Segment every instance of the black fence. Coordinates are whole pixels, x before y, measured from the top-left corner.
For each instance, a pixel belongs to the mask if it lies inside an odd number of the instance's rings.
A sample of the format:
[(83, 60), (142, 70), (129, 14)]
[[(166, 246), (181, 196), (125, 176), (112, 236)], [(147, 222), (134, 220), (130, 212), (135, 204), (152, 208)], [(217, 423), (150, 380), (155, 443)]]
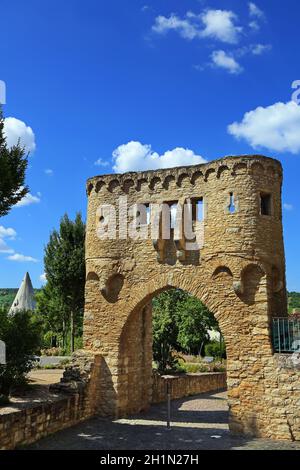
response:
[(300, 352), (300, 319), (291, 319), (286, 317), (284, 318), (274, 318), (272, 327), (273, 339), (273, 344), (274, 352), (287, 353)]

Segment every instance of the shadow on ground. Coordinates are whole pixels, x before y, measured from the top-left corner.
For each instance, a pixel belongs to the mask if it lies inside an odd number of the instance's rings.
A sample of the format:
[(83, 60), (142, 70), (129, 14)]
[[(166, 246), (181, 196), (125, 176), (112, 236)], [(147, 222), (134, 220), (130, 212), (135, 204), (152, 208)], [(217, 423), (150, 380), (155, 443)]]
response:
[(148, 412), (133, 416), (127, 419), (109, 420), (98, 418), (94, 418), (41, 440), (26, 449), (31, 449), (104, 450), (200, 450), (209, 449), (213, 450), (224, 449), (295, 449), (300, 450), (300, 443), (282, 442), (241, 437), (231, 435), (228, 428), (228, 412), (226, 392), (217, 392), (180, 400), (174, 400), (172, 404), (172, 427), (169, 431), (166, 426), (166, 420), (167, 412), (165, 403), (153, 406)]

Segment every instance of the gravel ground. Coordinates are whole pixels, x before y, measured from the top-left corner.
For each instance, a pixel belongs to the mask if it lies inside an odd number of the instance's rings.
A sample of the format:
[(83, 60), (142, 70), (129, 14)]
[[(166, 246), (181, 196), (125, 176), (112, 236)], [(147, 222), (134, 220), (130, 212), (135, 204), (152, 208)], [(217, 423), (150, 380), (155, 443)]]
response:
[(35, 449), (102, 450), (190, 450), (213, 449), (269, 449), (288, 450), (295, 449), (300, 450), (300, 442), (297, 443), (246, 438), (233, 436), (229, 433), (228, 424), (228, 414), (226, 392), (203, 394), (190, 398), (172, 401), (172, 427), (170, 431), (166, 427), (166, 404), (153, 405), (149, 412), (130, 417), (130, 419), (121, 419), (112, 421), (99, 418), (94, 418), (71, 428), (62, 431), (41, 440), (26, 448)]

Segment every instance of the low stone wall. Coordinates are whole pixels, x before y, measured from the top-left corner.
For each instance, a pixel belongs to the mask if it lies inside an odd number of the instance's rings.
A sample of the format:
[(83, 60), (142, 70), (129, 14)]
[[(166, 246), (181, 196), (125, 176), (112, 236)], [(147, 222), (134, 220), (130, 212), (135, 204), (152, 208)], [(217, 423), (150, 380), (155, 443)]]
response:
[(60, 396), (56, 396), (49, 402), (42, 403), (38, 405), (33, 404), (23, 409), (12, 409), (6, 413), (0, 415), (0, 450), (6, 450), (13, 449), (18, 446), (32, 443), (50, 434), (73, 425), (88, 418), (90, 414), (86, 412), (86, 406), (83, 395), (79, 394), (68, 396), (64, 395)]
[(30, 444), (50, 434), (74, 425), (95, 415), (101, 395), (99, 375), (101, 368), (101, 357), (82, 351), (76, 351), (73, 356), (72, 363), (65, 371), (60, 383), (51, 385), (49, 392), (48, 387), (42, 386), (31, 396), (20, 399), (14, 398), (8, 406), (0, 409), (0, 450), (9, 450), (19, 446)]
[(171, 386), (171, 398), (176, 399), (222, 389), (226, 389), (226, 373), (220, 372), (222, 373), (208, 373), (188, 374), (175, 376), (161, 376), (158, 374), (154, 374), (153, 379), (153, 386), (152, 403), (159, 403), (166, 400), (167, 381), (169, 381)]

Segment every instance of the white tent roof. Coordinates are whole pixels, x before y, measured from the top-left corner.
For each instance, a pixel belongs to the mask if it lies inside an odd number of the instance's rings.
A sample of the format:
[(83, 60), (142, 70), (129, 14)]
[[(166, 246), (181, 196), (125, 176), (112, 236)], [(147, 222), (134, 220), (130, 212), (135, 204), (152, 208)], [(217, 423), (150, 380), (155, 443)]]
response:
[(18, 311), (25, 310), (35, 310), (34, 292), (31, 280), (28, 272), (27, 272), (22, 282), (17, 294), (11, 307), (8, 314), (12, 315)]

